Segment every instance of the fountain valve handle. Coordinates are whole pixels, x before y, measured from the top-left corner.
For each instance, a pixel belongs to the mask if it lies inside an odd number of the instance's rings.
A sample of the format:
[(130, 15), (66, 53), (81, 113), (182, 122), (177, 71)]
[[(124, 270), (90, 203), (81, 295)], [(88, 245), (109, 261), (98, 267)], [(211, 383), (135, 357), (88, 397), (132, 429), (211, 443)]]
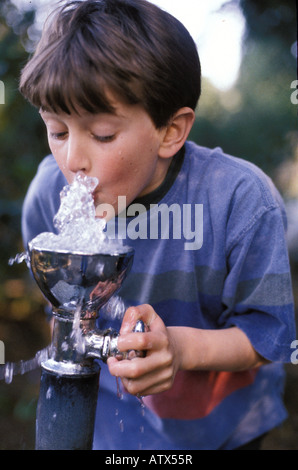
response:
[[(100, 359), (105, 362), (110, 357), (116, 357), (119, 359), (131, 359), (135, 357), (144, 357), (146, 353), (143, 351), (138, 351), (132, 350), (124, 352), (120, 352), (117, 345), (118, 341), (119, 333), (114, 330), (109, 329), (104, 331), (94, 330), (85, 336), (86, 352), (86, 356)], [(132, 332), (145, 332), (146, 328), (144, 323), (142, 320), (138, 320)]]

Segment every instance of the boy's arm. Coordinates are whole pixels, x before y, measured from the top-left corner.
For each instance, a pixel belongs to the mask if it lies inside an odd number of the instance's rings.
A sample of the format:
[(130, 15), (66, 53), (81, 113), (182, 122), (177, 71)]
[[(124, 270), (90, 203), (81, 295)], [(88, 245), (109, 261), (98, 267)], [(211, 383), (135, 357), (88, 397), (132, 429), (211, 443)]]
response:
[[(137, 358), (131, 361), (127, 360), (119, 361), (111, 357), (108, 362), (111, 375), (120, 376), (127, 391), (133, 394), (147, 395), (161, 392), (171, 388), (176, 374), (178, 370), (214, 370), (239, 371), (257, 367), (268, 362), (255, 351), (246, 335), (237, 327), (218, 330), (205, 330), (187, 327), (166, 327), (150, 305), (143, 305), (128, 309), (125, 315), (118, 344), (119, 349), (123, 351), (132, 349), (141, 350), (147, 350), (146, 358)], [(150, 331), (146, 333), (129, 333), (136, 322), (140, 318), (149, 326)]]
[[(191, 328), (184, 328), (175, 327), (169, 328), (170, 333), (179, 348), (183, 349), (181, 368), (184, 370), (209, 370), (228, 371), (232, 372), (245, 370), (261, 366), (269, 362), (256, 352), (245, 333), (238, 328), (234, 327), (218, 330), (207, 330)], [(191, 344), (191, 348), (185, 348), (185, 344)]]
[[(221, 301), (222, 310), (216, 312), (214, 324), (217, 329), (200, 329), (185, 327), (166, 327), (151, 306), (145, 305), (128, 309), (124, 318), (121, 334), (131, 332), (138, 318), (142, 318), (150, 327), (151, 332), (142, 334), (128, 334), (119, 339), (120, 350), (135, 349), (144, 349), (148, 351), (146, 358), (119, 362), (113, 359), (109, 360), (110, 372), (121, 377), (127, 390), (134, 394), (149, 394), (161, 392), (170, 388), (178, 370), (196, 370), (241, 371), (254, 368), (267, 362), (289, 362), (291, 349), (290, 345), (295, 337), (294, 307), (284, 225), (284, 213), (263, 184), (257, 181), (262, 191), (262, 197), (255, 190), (256, 182), (253, 178), (248, 188), (234, 200), (231, 206), (224, 240), (227, 272), (224, 281), (217, 294)], [(198, 290), (201, 285), (198, 279)]]

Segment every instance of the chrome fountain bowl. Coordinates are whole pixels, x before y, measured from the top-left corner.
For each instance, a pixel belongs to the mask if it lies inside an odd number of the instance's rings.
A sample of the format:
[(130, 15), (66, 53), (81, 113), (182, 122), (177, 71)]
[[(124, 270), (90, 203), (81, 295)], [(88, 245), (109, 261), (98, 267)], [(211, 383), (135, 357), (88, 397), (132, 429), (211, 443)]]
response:
[(99, 309), (118, 291), (129, 272), (133, 263), (134, 251), (131, 247), (121, 247), (121, 251), (109, 254), (103, 253), (86, 254), (77, 252), (57, 251), (36, 248), (29, 242), (28, 247), (28, 253), (31, 269), (36, 282), (45, 297), (52, 305), (54, 313), (67, 318), (74, 315), (79, 307), (81, 311), (81, 319), (96, 318)]

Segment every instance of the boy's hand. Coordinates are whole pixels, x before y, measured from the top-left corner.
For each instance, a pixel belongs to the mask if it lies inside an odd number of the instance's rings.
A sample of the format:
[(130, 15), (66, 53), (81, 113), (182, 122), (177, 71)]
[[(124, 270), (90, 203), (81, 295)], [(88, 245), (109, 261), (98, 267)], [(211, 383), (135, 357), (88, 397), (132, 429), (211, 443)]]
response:
[[(108, 364), (110, 373), (115, 376), (120, 377), (125, 388), (130, 394), (143, 396), (163, 392), (172, 387), (177, 370), (206, 370), (229, 371), (233, 372), (247, 370), (270, 363), (255, 351), (249, 339), (243, 331), (236, 327), (208, 330), (186, 327), (166, 327), (161, 319), (150, 305), (143, 305), (136, 307), (131, 307), (125, 313), (118, 341), (119, 351), (140, 350), (146, 351), (146, 358), (137, 357), (132, 360), (125, 359), (119, 361), (115, 358), (108, 358)], [(132, 333), (134, 327), (140, 318), (151, 331), (143, 333)]]
[[(134, 395), (144, 396), (161, 392), (171, 388), (177, 371), (180, 365), (179, 360), (180, 354), (171, 329), (166, 327), (161, 319), (150, 305), (143, 305), (136, 307), (132, 307), (127, 310), (124, 316), (118, 342), (118, 348), (120, 351), (137, 350), (146, 350), (146, 357), (142, 358), (137, 357), (132, 360), (125, 359), (119, 361), (115, 358), (109, 358), (107, 363), (111, 374), (121, 378), (123, 385), (128, 392)], [(149, 331), (144, 333), (132, 333), (133, 328), (140, 318), (149, 327)]]

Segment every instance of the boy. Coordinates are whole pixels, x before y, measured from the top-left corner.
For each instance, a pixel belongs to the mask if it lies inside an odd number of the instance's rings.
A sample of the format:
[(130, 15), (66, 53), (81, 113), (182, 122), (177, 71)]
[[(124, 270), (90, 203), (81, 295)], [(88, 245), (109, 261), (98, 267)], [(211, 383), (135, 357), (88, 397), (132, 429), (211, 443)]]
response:
[[(123, 222), (123, 207), (118, 207), (118, 200), (125, 201), (126, 243), (135, 249), (133, 269), (119, 293), (127, 308), (121, 325), (101, 318), (101, 323), (122, 330), (118, 345), (121, 350), (146, 350), (146, 357), (120, 361), (112, 357), (102, 369), (94, 443), (94, 449), (135, 449), (141, 444), (143, 449), (234, 449), (251, 442), (282, 422), (286, 415), (281, 398), (283, 371), (281, 363), (290, 361), (291, 343), (295, 336), (290, 274), (284, 232), (284, 212), (279, 195), (267, 177), (252, 164), (224, 154), (221, 149), (206, 149), (186, 141), (195, 118), (194, 112), (200, 95), (200, 63), (194, 42), (179, 21), (145, 0), (89, 0), (71, 2), (60, 8), (46, 26), (35, 54), (22, 72), (20, 90), (39, 110), (46, 125), (51, 154), (42, 162), (25, 199), (23, 214), (23, 234), (25, 244), (40, 232), (54, 231), (53, 218), (59, 207), (59, 191), (81, 171), (100, 180), (93, 196), (98, 216), (103, 216), (102, 207), (111, 206), (117, 216), (112, 221), (119, 230)], [(187, 229), (179, 231), (169, 216), (168, 232), (132, 233), (128, 226), (132, 222), (149, 225), (159, 218), (161, 208), (174, 206), (193, 219), (180, 217), (181, 224), (188, 222)], [(150, 327), (147, 333), (130, 333), (139, 317)], [(123, 399), (117, 398), (116, 377), (120, 377), (124, 388)], [(202, 231), (202, 236), (189, 241), (194, 228)], [(144, 211), (136, 218), (135, 207), (143, 207)], [(143, 409), (135, 396), (143, 396)]]

